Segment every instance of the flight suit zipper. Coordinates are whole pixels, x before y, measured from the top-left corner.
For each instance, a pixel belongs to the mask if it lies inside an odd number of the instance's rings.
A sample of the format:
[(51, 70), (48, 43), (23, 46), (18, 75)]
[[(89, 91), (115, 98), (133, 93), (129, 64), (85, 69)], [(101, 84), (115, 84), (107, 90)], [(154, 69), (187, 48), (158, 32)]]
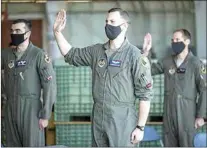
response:
[(105, 98), (105, 94), (106, 82), (107, 78), (108, 66), (108, 58), (106, 52), (105, 54), (107, 63), (107, 67), (105, 72), (104, 73), (105, 78), (104, 81), (104, 93), (103, 91), (104, 94), (103, 95), (104, 97), (102, 111), (102, 128), (103, 130), (104, 118), (104, 108)]
[(103, 74), (107, 76), (105, 76), (104, 89), (104, 95), (103, 108), (103, 113), (102, 124), (102, 128), (103, 130), (104, 116), (104, 107), (105, 101), (106, 97), (105, 99), (105, 94), (106, 86), (107, 78), (109, 75), (108, 67), (110, 60), (114, 57), (117, 52), (118, 54), (118, 51), (115, 51), (110, 57), (109, 61), (108, 62), (108, 57), (106, 53), (105, 54), (107, 62), (107, 67), (105, 73)]
[[(16, 96), (17, 98), (16, 93), (16, 89), (17, 81), (17, 77), (16, 62), (16, 57), (15, 55), (14, 66), (14, 75), (13, 73), (14, 81), (14, 85), (13, 83), (14, 87), (13, 96), (12, 100), (13, 98), (12, 102), (15, 100), (16, 101), (17, 101)], [(17, 109), (16, 105), (17, 106), (16, 102), (15, 104), (12, 103), (12, 111), (13, 119), (16, 119), (16, 117), (15, 113), (17, 113), (16, 109)], [(16, 122), (18, 121), (14, 120), (15, 124), (16, 124)]]

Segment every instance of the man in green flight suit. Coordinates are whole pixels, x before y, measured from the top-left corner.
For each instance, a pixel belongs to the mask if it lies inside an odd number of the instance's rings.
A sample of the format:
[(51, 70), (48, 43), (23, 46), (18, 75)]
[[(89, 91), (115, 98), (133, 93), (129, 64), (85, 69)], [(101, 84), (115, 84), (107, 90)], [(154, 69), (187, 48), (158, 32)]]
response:
[[(140, 50), (136, 47), (129, 43), (125, 36), (128, 27), (129, 19), (128, 13), (120, 8), (111, 8), (108, 12), (105, 29), (106, 34), (109, 39), (108, 43), (94, 45), (83, 48), (74, 48), (68, 43), (61, 32), (64, 28), (66, 23), (66, 14), (65, 10), (61, 10), (58, 15), (54, 24), (54, 33), (59, 47), (62, 54), (65, 58), (65, 61), (76, 66), (90, 66), (92, 70), (92, 89), (93, 99), (94, 101), (92, 121), (92, 146), (98, 147), (117, 146), (133, 146), (138, 142), (142, 140), (144, 127), (146, 123), (150, 107), (150, 99), (153, 97), (152, 92), (152, 84), (153, 86), (149, 61), (146, 57), (142, 56)], [(136, 98), (139, 98), (139, 118), (137, 121), (137, 116), (135, 102)]]
[[(11, 27), (11, 36), (12, 44), (17, 48), (9, 48), (2, 51), (2, 57), (1, 66), (4, 71), (5, 87), (5, 91), (7, 99), (5, 110), (5, 117), (6, 139), (6, 146), (11, 147), (36, 147), (45, 146), (44, 128), (48, 126), (48, 121), (51, 115), (52, 107), (55, 101), (56, 97), (56, 80), (50, 58), (47, 55), (43, 50), (35, 46), (31, 43), (29, 39), (31, 34), (31, 21), (26, 20), (22, 19), (19, 19), (14, 21)], [(43, 90), (43, 99), (41, 102), (41, 87)]]
[[(172, 40), (172, 49), (175, 54), (171, 56), (166, 57), (151, 65), (151, 69), (152, 75), (160, 74), (164, 73), (165, 81), (164, 113), (164, 117), (163, 121), (164, 125), (164, 130), (163, 134), (164, 140), (164, 145), (167, 147), (193, 147), (193, 139), (195, 135), (196, 129), (204, 125), (204, 118), (206, 118), (206, 66), (201, 62), (199, 58), (195, 57), (188, 48), (191, 40), (191, 36), (189, 32), (185, 29), (179, 29), (174, 32)], [(150, 34), (146, 34), (143, 49), (143, 53), (146, 57), (150, 49), (152, 40)], [(199, 97), (196, 95), (199, 94)]]

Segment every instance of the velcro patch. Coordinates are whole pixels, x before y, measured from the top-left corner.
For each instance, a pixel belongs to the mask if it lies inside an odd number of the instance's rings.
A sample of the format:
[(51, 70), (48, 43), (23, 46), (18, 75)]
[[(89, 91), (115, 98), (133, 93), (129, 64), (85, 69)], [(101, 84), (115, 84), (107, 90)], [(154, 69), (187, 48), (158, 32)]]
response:
[(202, 74), (206, 74), (206, 67), (207, 66), (203, 65), (201, 67), (201, 72)]
[(120, 67), (121, 66), (121, 62), (123, 61), (119, 60), (110, 60), (109, 65), (111, 66)]
[(149, 65), (150, 65), (148, 60), (147, 57), (143, 56), (142, 58), (141, 56), (141, 64), (145, 67), (149, 67)]
[(49, 82), (52, 78), (52, 76), (49, 76), (47, 79)]
[(17, 61), (16, 65), (17, 67), (24, 66), (28, 63), (24, 60), (20, 61)]
[(146, 88), (151, 88), (152, 86), (151, 82), (150, 84), (149, 82), (146, 86)]
[(45, 58), (44, 58), (46, 63), (50, 63), (51, 60), (47, 54), (45, 54)]

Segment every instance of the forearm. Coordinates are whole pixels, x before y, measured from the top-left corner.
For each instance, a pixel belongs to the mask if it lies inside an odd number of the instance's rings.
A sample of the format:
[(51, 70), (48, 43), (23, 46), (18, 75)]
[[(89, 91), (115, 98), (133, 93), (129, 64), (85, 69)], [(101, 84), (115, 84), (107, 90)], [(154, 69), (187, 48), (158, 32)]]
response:
[(145, 126), (145, 124), (146, 124), (149, 113), (150, 107), (150, 101), (140, 101), (139, 106), (139, 114), (138, 118), (139, 116), (138, 123), (136, 123), (140, 126)]
[(205, 91), (201, 93), (199, 98), (198, 101), (196, 108), (196, 118), (206, 118), (207, 117), (206, 112), (207, 114), (206, 107), (206, 101), (207, 103), (206, 98), (206, 91)]
[(142, 55), (144, 55), (146, 57), (151, 58), (149, 52), (150, 51), (142, 51)]
[(55, 31), (54, 34), (58, 45), (61, 53), (64, 57), (69, 51), (72, 47), (67, 41), (61, 32), (59, 32)]
[(43, 86), (43, 104), (41, 109), (39, 113), (39, 117), (42, 119), (49, 119), (51, 115), (53, 104), (55, 103), (56, 99), (56, 91), (57, 93), (56, 84), (54, 83), (49, 86), (47, 85)]

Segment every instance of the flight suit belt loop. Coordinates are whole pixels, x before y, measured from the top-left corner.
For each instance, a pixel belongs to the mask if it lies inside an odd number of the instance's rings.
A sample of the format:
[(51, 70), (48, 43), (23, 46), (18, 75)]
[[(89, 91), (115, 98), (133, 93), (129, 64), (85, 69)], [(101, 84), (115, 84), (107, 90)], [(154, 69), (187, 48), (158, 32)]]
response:
[(112, 101), (108, 102), (103, 100), (97, 99), (93, 99), (96, 101), (94, 102), (100, 105), (106, 104), (109, 105), (114, 106), (118, 106), (129, 107), (127, 106), (131, 107), (134, 107), (135, 105), (135, 103), (133, 102), (124, 102)]

